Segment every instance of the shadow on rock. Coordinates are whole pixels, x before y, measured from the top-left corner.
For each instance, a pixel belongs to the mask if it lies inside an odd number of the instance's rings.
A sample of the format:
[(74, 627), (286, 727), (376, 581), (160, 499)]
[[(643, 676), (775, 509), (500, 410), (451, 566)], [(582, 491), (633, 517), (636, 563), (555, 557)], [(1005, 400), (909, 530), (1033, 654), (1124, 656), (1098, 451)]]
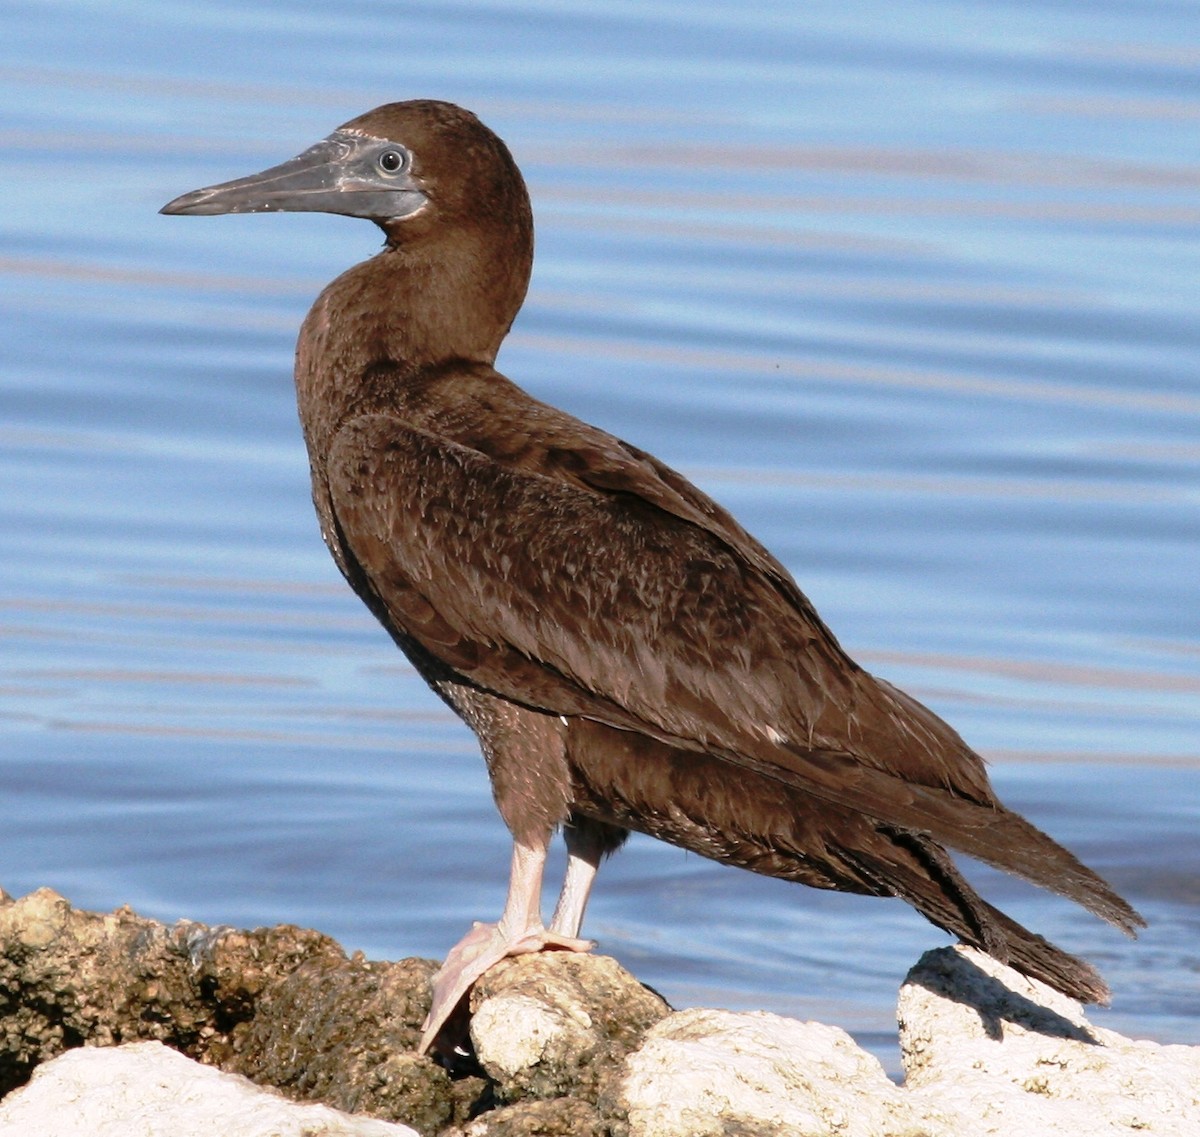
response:
[[(974, 952), (970, 955), (950, 949), (927, 952), (907, 976), (906, 984), (920, 986), (933, 995), (977, 1012), (984, 1033), (995, 1042), (1003, 1039), (1005, 1022), (1046, 1037), (1071, 1040), (1096, 1045), (1098, 1041), (1087, 1024), (1027, 995), (1014, 990), (1007, 979), (1015, 973), (1006, 967), (1001, 974), (990, 973), (978, 962), (985, 957)], [(1078, 1005), (1064, 996), (1059, 997), (1078, 1014)], [(1044, 999), (1043, 990), (1038, 990), (1038, 997)]]

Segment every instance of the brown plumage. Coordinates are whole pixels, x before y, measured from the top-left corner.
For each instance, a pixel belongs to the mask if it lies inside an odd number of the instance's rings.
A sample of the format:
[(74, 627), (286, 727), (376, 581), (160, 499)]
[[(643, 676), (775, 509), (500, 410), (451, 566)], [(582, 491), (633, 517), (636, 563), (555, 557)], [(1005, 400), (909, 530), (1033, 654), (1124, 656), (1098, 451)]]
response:
[[(634, 828), (717, 860), (817, 887), (905, 899), (939, 927), (1079, 999), (1102, 1002), (1108, 991), (1094, 969), (1020, 927), (977, 896), (944, 850), (951, 847), (1069, 897), (1128, 932), (1143, 922), (1136, 912), (1073, 856), (995, 799), (980, 758), (938, 716), (850, 660), (785, 569), (724, 510), (656, 458), (529, 396), (493, 369), (496, 353), (524, 298), (532, 263), (532, 218), (523, 179), (503, 143), (470, 113), (443, 102), (409, 102), (380, 106), (279, 168), (179, 197), (164, 212), (197, 214), (315, 209), (370, 218), (387, 234), (385, 250), (328, 285), (304, 322), (297, 351), (296, 384), (322, 533), (343, 575), (431, 685), (479, 735), (500, 812), (514, 836), (513, 878), (500, 924), (478, 926), (452, 951), (440, 972), (426, 1045), (472, 981), (503, 955), (553, 946), (584, 950), (578, 930), (597, 863)], [(563, 825), (570, 853), (566, 883), (549, 930), (542, 925), (538, 896), (546, 847)]]

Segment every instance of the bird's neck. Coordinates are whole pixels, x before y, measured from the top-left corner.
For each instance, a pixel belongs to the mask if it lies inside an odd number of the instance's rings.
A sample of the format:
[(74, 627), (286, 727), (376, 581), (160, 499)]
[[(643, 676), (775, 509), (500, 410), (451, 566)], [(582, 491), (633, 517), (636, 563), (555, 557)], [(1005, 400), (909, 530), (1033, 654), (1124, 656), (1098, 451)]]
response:
[(295, 375), (300, 416), (313, 463), (321, 461), (335, 432), (349, 417), (365, 408), (403, 414), (405, 384), (419, 385), (423, 376), (458, 361), (491, 365), (525, 295), (531, 258), (518, 249), (501, 258), (461, 240), (455, 248), (440, 247), (433, 256), (419, 248), (389, 248), (338, 277), (321, 293), (304, 322), (297, 347)]

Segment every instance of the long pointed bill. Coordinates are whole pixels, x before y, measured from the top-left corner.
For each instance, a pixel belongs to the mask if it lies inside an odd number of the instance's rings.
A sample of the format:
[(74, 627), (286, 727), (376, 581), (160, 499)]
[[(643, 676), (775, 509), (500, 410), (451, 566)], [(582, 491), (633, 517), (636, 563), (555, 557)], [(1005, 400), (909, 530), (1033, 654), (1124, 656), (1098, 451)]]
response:
[(172, 215), (213, 215), (243, 213), (317, 211), (382, 220), (408, 216), (420, 209), (428, 200), (422, 186), (409, 170), (410, 156), (402, 144), (341, 129), (294, 158), (256, 174), (193, 191), (171, 201), (159, 212)]

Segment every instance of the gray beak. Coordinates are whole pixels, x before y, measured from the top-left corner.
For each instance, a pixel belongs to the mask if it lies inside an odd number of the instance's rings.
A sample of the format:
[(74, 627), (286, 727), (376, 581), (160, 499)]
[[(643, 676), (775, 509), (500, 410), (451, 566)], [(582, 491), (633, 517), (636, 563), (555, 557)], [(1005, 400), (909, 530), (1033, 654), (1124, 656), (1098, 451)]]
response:
[(411, 153), (401, 144), (341, 129), (294, 158), (256, 174), (186, 193), (165, 205), (160, 212), (171, 215), (212, 215), (246, 213), (316, 211), (368, 218), (381, 221), (409, 216), (419, 210), (428, 199), (421, 184), (411, 173)]

